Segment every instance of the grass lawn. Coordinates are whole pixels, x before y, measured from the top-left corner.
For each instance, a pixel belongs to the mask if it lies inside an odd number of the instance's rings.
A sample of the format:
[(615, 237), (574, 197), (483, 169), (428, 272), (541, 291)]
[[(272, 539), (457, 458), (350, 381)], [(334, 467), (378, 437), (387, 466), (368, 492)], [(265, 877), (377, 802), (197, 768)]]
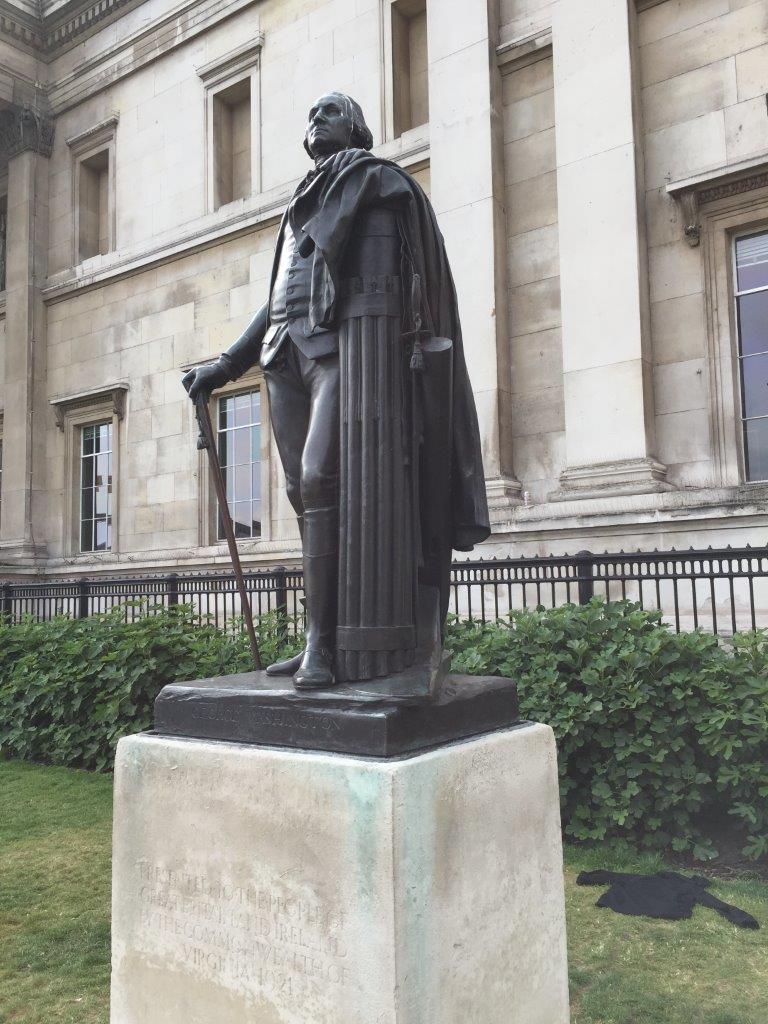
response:
[[(0, 762), (0, 1024), (108, 1024), (111, 778), (79, 772)], [(757, 916), (761, 931), (739, 930), (708, 910), (697, 908), (691, 921), (674, 923), (624, 917), (593, 906), (601, 890), (575, 886), (577, 872), (597, 868), (649, 872), (664, 866), (659, 861), (608, 848), (591, 851), (570, 847), (565, 851), (573, 1024), (765, 1024), (768, 1020), (768, 883), (747, 876), (716, 882), (713, 892)]]

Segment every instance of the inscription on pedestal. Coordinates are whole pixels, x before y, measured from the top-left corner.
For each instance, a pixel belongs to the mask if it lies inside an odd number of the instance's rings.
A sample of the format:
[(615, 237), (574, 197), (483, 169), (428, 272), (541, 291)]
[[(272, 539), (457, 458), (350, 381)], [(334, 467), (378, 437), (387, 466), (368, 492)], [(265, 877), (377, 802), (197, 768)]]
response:
[(332, 734), (341, 730), (341, 723), (328, 714), (320, 713), (313, 709), (290, 709), (265, 707), (259, 708), (240, 707), (228, 708), (219, 702), (211, 701), (200, 701), (192, 707), (190, 717), (197, 722), (225, 722), (246, 734), (249, 727), (269, 727), (274, 729), (287, 730), (295, 729), (320, 734)]
[(282, 999), (327, 993), (329, 988), (350, 986), (353, 977), (350, 952), (344, 938), (344, 915), (317, 898), (307, 897), (299, 884), (294, 892), (287, 891), (284, 880), (279, 885), (239, 884), (209, 878), (204, 872), (172, 870), (144, 860), (137, 862), (135, 880), (143, 941), (156, 952), (171, 952), (181, 967), (197, 974), (202, 972), (224, 985), (251, 992), (254, 996), (268, 991)]

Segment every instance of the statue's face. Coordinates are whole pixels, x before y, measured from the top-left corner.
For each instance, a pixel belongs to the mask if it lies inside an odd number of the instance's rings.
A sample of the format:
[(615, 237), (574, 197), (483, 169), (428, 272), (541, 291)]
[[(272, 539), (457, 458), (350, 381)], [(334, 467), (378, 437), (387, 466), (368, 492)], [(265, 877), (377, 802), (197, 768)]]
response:
[(352, 128), (352, 124), (343, 107), (339, 95), (332, 93), (320, 97), (310, 109), (305, 137), (308, 149), (313, 157), (329, 155), (349, 147)]

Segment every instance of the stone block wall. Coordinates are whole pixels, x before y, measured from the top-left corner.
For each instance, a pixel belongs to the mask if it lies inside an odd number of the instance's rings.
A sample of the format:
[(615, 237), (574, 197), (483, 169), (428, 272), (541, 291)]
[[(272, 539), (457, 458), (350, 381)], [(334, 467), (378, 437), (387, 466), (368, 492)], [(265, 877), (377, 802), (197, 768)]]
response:
[[(165, 0), (147, 0), (44, 58), (15, 47), (0, 28), (0, 104), (43, 96), (55, 119), (53, 151), (16, 157), (16, 234), (27, 246), (12, 274), (19, 285), (0, 326), (0, 404), (13, 448), (9, 486), (33, 513), (23, 542), (0, 526), (0, 563), (55, 572), (224, 564), (227, 552), (212, 536), (210, 484), (195, 444), (196, 425), (180, 383), (182, 368), (215, 356), (235, 339), (265, 297), (278, 218), (308, 163), (301, 143), (308, 107), (328, 87), (348, 91), (361, 102), (380, 154), (403, 162), (433, 197), (456, 277), (470, 372), (476, 394), (495, 535), (477, 554), (504, 554), (678, 544), (766, 543), (768, 487), (742, 485), (727, 242), (736, 227), (768, 225), (768, 186), (702, 206), (700, 245), (685, 241), (686, 213), (668, 185), (768, 160), (768, 10), (764, 0), (636, 0), (524, 0), (428, 0), (426, 17), (430, 123), (393, 138), (387, 43), (388, 0), (190, 0), (183, 10)], [(57, 426), (52, 401), (120, 384), (129, 386), (123, 415), (115, 417), (119, 482), (115, 551), (94, 557), (76, 555), (71, 509), (76, 471), (70, 437)], [(212, 71), (248, 48), (259, 67), (252, 80), (252, 195), (213, 209), (206, 91)], [(96, 131), (111, 145), (113, 242), (110, 252), (77, 263), (74, 160)], [(242, 544), (246, 562), (272, 564), (297, 558), (298, 539), (274, 443), (264, 426), (265, 536)], [(27, 380), (35, 383), (17, 411), (4, 379)], [(17, 452), (25, 415), (35, 416), (35, 439)], [(30, 214), (49, 210), (44, 231)], [(34, 268), (28, 288), (22, 284), (27, 259)]]
[(509, 280), (508, 316), (511, 351), (511, 375), (514, 463), (517, 476), (533, 502), (544, 501), (555, 488), (564, 464), (564, 417), (555, 141), (554, 134), (554, 88), (551, 56), (505, 74), (502, 80), (504, 108), (504, 151), (507, 230), (507, 265)]
[(6, 347), (5, 326), (5, 320), (4, 316), (0, 318), (0, 408), (5, 409), (5, 351)]
[[(666, 190), (666, 184), (762, 156), (768, 159), (768, 120), (765, 97), (768, 87), (768, 10), (764, 3), (699, 0), (695, 2), (663, 3), (641, 12), (638, 18), (638, 53), (645, 159), (645, 206), (648, 229), (651, 316), (654, 362), (654, 387), (658, 457), (668, 468), (668, 479), (680, 488), (723, 484), (712, 441), (720, 398), (713, 379), (715, 363), (709, 340), (713, 325), (704, 248), (689, 246), (684, 239), (681, 210)], [(756, 213), (755, 224), (768, 220), (768, 204)], [(736, 435), (740, 426), (732, 415), (726, 428)]]

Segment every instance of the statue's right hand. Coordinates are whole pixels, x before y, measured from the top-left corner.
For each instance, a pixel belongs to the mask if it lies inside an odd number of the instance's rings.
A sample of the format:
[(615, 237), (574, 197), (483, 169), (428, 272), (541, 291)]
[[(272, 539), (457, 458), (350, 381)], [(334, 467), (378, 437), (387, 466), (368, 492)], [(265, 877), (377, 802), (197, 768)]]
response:
[(219, 361), (213, 363), (205, 364), (195, 367), (187, 372), (182, 379), (182, 383), (189, 395), (190, 399), (194, 401), (199, 394), (209, 396), (211, 392), (229, 381), (229, 375)]

